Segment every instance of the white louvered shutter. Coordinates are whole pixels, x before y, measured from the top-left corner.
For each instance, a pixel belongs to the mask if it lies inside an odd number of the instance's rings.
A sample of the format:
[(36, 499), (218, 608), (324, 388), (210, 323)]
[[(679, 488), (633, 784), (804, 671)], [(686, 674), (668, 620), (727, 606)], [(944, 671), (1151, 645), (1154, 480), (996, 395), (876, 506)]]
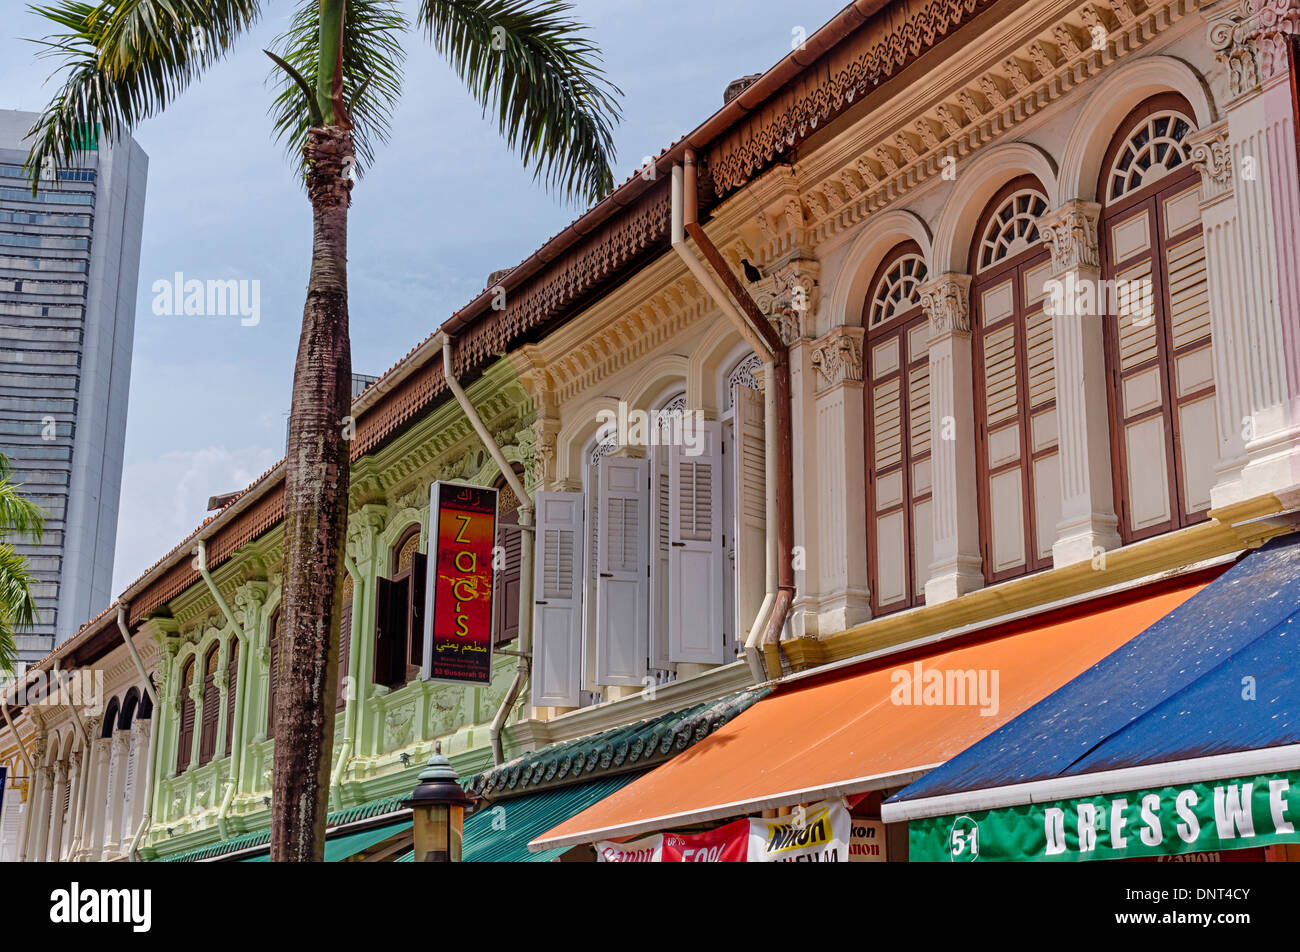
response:
[(641, 686), (646, 675), (649, 637), (649, 465), (646, 459), (607, 457), (599, 461), (598, 474), (600, 523), (597, 541), (597, 570), (596, 681), (603, 685)]
[(735, 390), (734, 443), (736, 448), (733, 469), (735, 479), (733, 545), (736, 555), (735, 573), (737, 641), (746, 637), (761, 606), (766, 587), (766, 514), (764, 398), (762, 394), (745, 386), (737, 386)]
[(724, 659), (723, 604), (724, 590), (723, 573), (724, 567), (721, 486), (721, 425), (712, 421), (701, 424), (701, 453), (690, 457), (682, 445), (671, 446), (670, 505), (672, 514), (670, 564), (670, 657), (673, 662), (722, 663)]
[(535, 539), (533, 705), (577, 707), (581, 688), (584, 494), (580, 492), (543, 492), (537, 492)]
[(669, 456), (671, 451), (667, 445), (655, 446), (651, 462), (652, 482), (651, 511), (652, 539), (650, 622), (650, 648), (649, 663), (652, 668), (663, 670), (670, 666), (668, 633), (669, 629), (670, 547), (671, 522)]

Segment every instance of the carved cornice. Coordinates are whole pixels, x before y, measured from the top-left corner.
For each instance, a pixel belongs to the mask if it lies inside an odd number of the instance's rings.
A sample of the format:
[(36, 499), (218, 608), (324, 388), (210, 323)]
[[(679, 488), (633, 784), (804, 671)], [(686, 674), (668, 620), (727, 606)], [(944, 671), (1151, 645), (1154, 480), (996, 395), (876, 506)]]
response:
[(643, 297), (642, 303), (630, 308), (605, 326), (588, 334), (581, 342), (552, 357), (537, 373), (543, 378), (536, 385), (544, 388), (559, 406), (571, 401), (586, 390), (678, 336), (712, 310), (713, 305), (692, 276), (684, 276)]
[(861, 382), (863, 378), (863, 365), (862, 348), (865, 331), (862, 327), (840, 326), (812, 343), (811, 361), (818, 374), (818, 390), (825, 390), (844, 382)]
[(1098, 234), (1098, 220), (1101, 206), (1096, 203), (1071, 200), (1057, 209), (1042, 216), (1038, 221), (1038, 228), (1044, 242), (1050, 248), (1055, 274), (1081, 268), (1098, 269), (1100, 265)]
[(919, 288), (922, 307), (927, 316), (933, 336), (953, 333), (970, 335), (969, 290), (972, 278), (969, 274), (947, 273)]

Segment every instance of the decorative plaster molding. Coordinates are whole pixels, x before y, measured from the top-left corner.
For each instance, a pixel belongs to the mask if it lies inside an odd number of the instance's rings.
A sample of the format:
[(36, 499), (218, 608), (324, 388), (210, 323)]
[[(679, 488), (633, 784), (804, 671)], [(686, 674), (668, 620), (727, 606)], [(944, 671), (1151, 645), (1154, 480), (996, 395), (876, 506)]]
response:
[(1300, 34), (1300, 0), (1241, 0), (1232, 10), (1212, 24), (1209, 33), (1209, 42), (1216, 51), (1216, 58), (1228, 68), (1231, 94), (1237, 96), (1250, 92), (1262, 83), (1289, 70), (1289, 49), (1294, 37)]
[[(1023, 120), (1066, 96), (1076, 87), (1131, 56), (1197, 10), (1198, 0), (1156, 0), (1137, 15), (1120, 0), (1108, 5), (1085, 4), (1063, 17), (1056, 25), (997, 61), (986, 73), (962, 81), (955, 92), (942, 97), (921, 113), (885, 118), (863, 133), (861, 144), (845, 148), (845, 162), (823, 174), (803, 193), (812, 215), (806, 229), (810, 242), (819, 245), (900, 201), (914, 189), (1015, 130)], [(918, 121), (926, 121), (937, 142), (933, 146), (921, 135), (915, 160), (904, 159), (895, 138), (900, 128), (913, 129)], [(1108, 47), (1103, 55), (1092, 49), (1088, 22), (1105, 27)], [(858, 190), (854, 195), (838, 187), (846, 173)], [(1282, 5), (1300, 0), (1272, 0)], [(770, 259), (759, 257), (760, 266)]]
[(1100, 269), (1098, 233), (1099, 204), (1073, 200), (1038, 219), (1038, 228), (1044, 242), (1050, 248), (1055, 274), (1081, 268)]
[(1228, 130), (1228, 122), (1224, 120), (1198, 132), (1189, 137), (1191, 161), (1201, 173), (1203, 198), (1210, 199), (1232, 190), (1233, 165)]
[(969, 290), (972, 279), (972, 275), (949, 272), (939, 276), (919, 289), (922, 307), (928, 318), (932, 334), (937, 336), (947, 333), (970, 334)]
[(858, 382), (863, 381), (863, 364), (862, 347), (865, 330), (861, 327), (839, 326), (812, 344), (811, 361), (818, 373), (819, 391), (824, 390), (847, 381)]

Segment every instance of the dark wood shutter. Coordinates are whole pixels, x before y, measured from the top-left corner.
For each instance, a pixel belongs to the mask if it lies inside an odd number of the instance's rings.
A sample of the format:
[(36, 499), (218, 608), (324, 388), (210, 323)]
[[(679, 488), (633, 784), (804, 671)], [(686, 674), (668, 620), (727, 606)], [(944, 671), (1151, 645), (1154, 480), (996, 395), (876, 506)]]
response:
[(213, 645), (205, 659), (204, 670), (199, 758), (199, 767), (210, 762), (215, 752), (220, 697), (215, 678), (218, 659), (218, 645)]
[(413, 556), (412, 570), (409, 579), (410, 602), (407, 614), (408, 620), (407, 640), (408, 644), (408, 664), (416, 668), (422, 666), (424, 629), (424, 619), (428, 560), (426, 555), (416, 552)]
[[(1199, 202), (1200, 175), (1191, 162), (1186, 138), (1194, 131), (1192, 107), (1179, 95), (1168, 93), (1153, 97), (1134, 109), (1119, 127), (1103, 163), (1098, 188), (1105, 201), (1100, 226), (1103, 277), (1121, 289), (1149, 286), (1149, 298), (1118, 290), (1118, 313), (1107, 316), (1105, 331), (1112, 437), (1113, 484), (1121, 538), (1125, 544), (1206, 520), (1218, 451), (1207, 269)], [(1142, 170), (1154, 157), (1174, 167), (1162, 175), (1149, 176)]]
[(195, 720), (195, 705), (190, 692), (194, 671), (194, 659), (190, 658), (185, 664), (181, 678), (180, 690), (181, 694), (180, 728), (177, 746), (177, 774), (183, 773), (190, 765)]
[(518, 635), (521, 549), (521, 533), (517, 530), (502, 528), (507, 525), (516, 525), (518, 521), (518, 507), (501, 513), (497, 535), (497, 543), (504, 550), (504, 567), (496, 573), (494, 599), (494, 626), (495, 644), (504, 645), (516, 639)]
[(340, 629), (337, 683), (338, 687), (336, 709), (341, 711), (346, 707), (347, 699), (347, 683), (351, 645), (353, 603), (350, 599), (342, 604), (340, 616)]
[(395, 582), (381, 577), (376, 580), (376, 608), (374, 682), (387, 687), (401, 686), (405, 681), (405, 659), (408, 588), (408, 579)]
[(234, 712), (238, 695), (238, 673), (239, 643), (236, 638), (231, 644), (227, 668), (228, 680), (226, 722), (226, 735), (225, 753), (228, 757), (232, 753), (233, 737)]

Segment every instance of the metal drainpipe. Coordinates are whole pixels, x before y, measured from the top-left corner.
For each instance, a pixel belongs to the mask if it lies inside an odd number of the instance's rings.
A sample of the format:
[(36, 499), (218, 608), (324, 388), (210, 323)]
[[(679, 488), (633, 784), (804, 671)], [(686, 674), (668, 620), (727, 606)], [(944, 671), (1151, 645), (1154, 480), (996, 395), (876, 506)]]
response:
[(519, 623), (519, 655), (515, 677), (489, 729), (495, 764), (504, 762), (502, 734), (509, 713), (529, 676), (532, 648), (534, 521), (531, 500), (522, 481), (507, 460), (458, 381), (453, 369), (451, 351), (452, 338), (440, 330), (444, 379), (477, 434), (519, 500), (518, 531), (522, 533), (520, 567)]
[[(147, 754), (147, 770), (144, 792), (144, 810), (141, 823), (133, 837), (128, 852), (131, 861), (139, 861), (137, 849), (141, 838), (151, 824), (152, 810), (152, 791), (154, 764), (154, 752), (156, 740), (157, 715), (152, 715), (151, 719), (149, 744)], [(151, 702), (153, 711), (161, 712), (156, 690), (139, 655), (130, 633), (128, 620), (129, 604), (118, 601), (117, 624)]]
[[(247, 636), (213, 580), (207, 564), (205, 540), (199, 539), (193, 551), (199, 571), (216, 603), (240, 644), (239, 680), (244, 682), (248, 651)], [(232, 725), (231, 762), (230, 778), (217, 815), (217, 820), (223, 839), (227, 834), (226, 828), (229, 810), (240, 779), (243, 755), (243, 745), (234, 742), (242, 734), (243, 707), (237, 704)], [(247, 690), (242, 693), (246, 696)]]
[[(786, 345), (750, 296), (698, 222), (696, 161), (692, 150), (686, 150), (683, 166), (674, 166), (672, 176), (672, 246), (711, 297), (755, 350), (765, 357), (766, 381), (765, 410), (768, 486), (775, 486), (775, 498), (769, 497), (769, 525), (775, 508), (776, 539), (774, 548), (769, 535), (768, 578), (770, 587), (775, 573), (776, 589), (769, 591), (763, 606), (770, 604), (760, 640), (753, 639), (760, 626), (757, 619), (746, 646), (746, 656), (756, 680), (780, 677), (779, 652), (780, 635), (795, 594), (793, 563), (793, 475), (789, 353)], [(693, 239), (726, 291), (714, 279), (685, 242), (687, 234)]]

